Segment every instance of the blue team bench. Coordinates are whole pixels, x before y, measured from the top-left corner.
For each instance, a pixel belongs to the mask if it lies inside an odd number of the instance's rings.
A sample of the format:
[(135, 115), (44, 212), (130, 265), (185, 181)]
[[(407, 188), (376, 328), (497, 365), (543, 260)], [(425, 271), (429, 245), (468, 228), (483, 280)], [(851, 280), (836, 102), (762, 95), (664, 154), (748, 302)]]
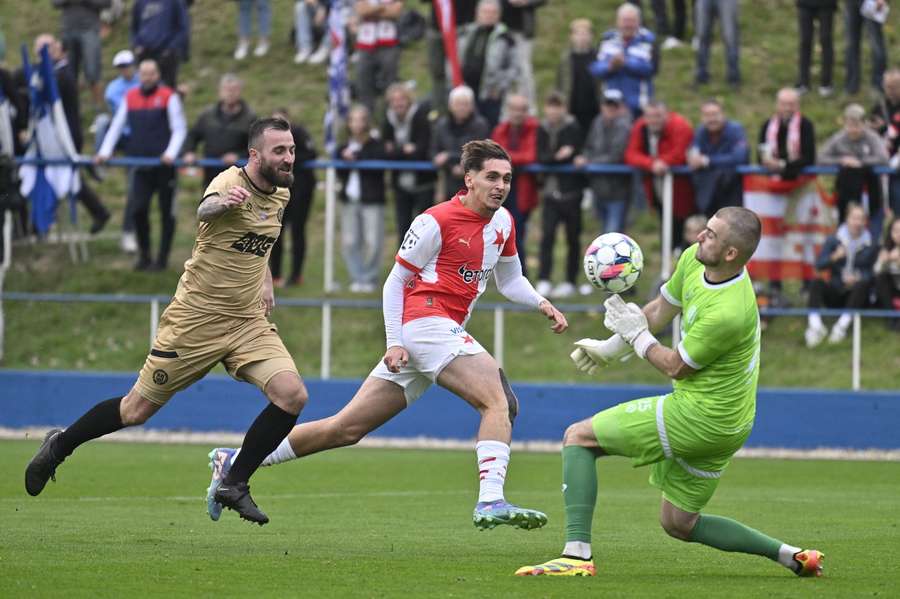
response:
[[(900, 391), (870, 391), (763, 389), (759, 391), (756, 424), (746, 446), (797, 449), (834, 448), (900, 450)], [(19, 428), (69, 424), (99, 400), (125, 394), (133, 384), (134, 374), (0, 370), (0, 427)], [(516, 441), (559, 441), (568, 424), (587, 417), (600, 410), (626, 400), (665, 393), (665, 387), (634, 385), (573, 385), (549, 383), (512, 385), (522, 406), (513, 432)], [(210, 375), (178, 395), (148, 423), (153, 429), (244, 432), (260, 410), (264, 399), (256, 388), (221, 375)], [(473, 439), (479, 421), (473, 409), (441, 388), (433, 387), (404, 413), (375, 432), (373, 436), (402, 438)], [(306, 380), (311, 399), (301, 419), (316, 419), (333, 414), (349, 401), (361, 382), (357, 380)]]

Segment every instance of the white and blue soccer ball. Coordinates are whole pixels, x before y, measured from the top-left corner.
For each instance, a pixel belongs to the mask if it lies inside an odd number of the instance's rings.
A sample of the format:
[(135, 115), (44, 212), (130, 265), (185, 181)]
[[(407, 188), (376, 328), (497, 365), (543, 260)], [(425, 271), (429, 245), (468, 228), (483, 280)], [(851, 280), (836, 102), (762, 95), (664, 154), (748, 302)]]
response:
[(595, 287), (612, 294), (626, 291), (636, 283), (643, 269), (643, 254), (639, 246), (633, 239), (621, 233), (611, 232), (598, 236), (587, 248), (584, 258), (584, 271), (589, 282)]

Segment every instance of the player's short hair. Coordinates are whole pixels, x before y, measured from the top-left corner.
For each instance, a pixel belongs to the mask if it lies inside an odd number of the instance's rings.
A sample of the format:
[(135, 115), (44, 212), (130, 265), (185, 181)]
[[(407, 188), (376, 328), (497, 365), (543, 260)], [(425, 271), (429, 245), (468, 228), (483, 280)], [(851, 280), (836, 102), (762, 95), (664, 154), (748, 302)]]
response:
[(745, 264), (749, 261), (758, 246), (761, 236), (761, 221), (754, 211), (742, 207), (725, 207), (720, 209), (715, 213), (716, 217), (728, 223), (728, 231), (726, 243), (738, 249), (740, 261)]
[(265, 131), (271, 129), (282, 131), (290, 131), (290, 125), (287, 120), (277, 117), (268, 117), (255, 120), (250, 126), (248, 136), (248, 148), (259, 150), (261, 149), (259, 145)]
[(464, 172), (475, 171), (482, 171), (485, 160), (498, 159), (512, 163), (507, 151), (495, 141), (488, 139), (470, 141), (462, 146), (461, 163)]

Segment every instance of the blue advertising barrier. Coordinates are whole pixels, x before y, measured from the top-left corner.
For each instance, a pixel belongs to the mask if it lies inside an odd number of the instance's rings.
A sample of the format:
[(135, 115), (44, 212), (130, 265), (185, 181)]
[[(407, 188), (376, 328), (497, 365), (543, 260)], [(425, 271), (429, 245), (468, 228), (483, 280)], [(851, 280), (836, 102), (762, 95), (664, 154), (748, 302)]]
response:
[[(832, 448), (863, 449), (900, 449), (900, 391), (872, 392), (816, 390), (761, 389), (758, 396), (756, 424), (746, 446), (798, 449)], [(11, 428), (66, 425), (102, 399), (126, 393), (134, 381), (134, 374), (120, 374), (0, 370), (0, 426)], [(560, 441), (566, 426), (622, 401), (668, 392), (667, 387), (628, 385), (513, 384), (522, 408), (515, 426), (514, 439), (521, 441)], [(204, 431), (244, 431), (257, 415), (265, 400), (254, 386), (235, 382), (225, 375), (210, 375), (178, 395), (149, 422), (153, 429)], [(372, 436), (408, 438), (473, 439), (479, 422), (475, 410), (448, 392), (435, 386), (410, 408), (375, 432)], [(357, 380), (305, 380), (311, 398), (301, 420), (312, 420), (334, 414), (348, 402), (360, 384)]]

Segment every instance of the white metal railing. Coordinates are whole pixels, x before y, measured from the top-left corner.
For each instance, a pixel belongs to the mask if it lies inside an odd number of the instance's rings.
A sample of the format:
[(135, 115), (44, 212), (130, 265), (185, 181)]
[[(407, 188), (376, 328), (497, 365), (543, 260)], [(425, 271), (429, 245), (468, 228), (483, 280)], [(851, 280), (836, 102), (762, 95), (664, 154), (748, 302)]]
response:
[[(333, 308), (381, 310), (380, 300), (369, 300), (326, 298), (285, 298), (279, 300), (278, 306), (284, 308), (312, 308), (321, 310), (321, 354), (320, 377), (326, 380), (331, 378), (332, 362)], [(150, 304), (149, 346), (153, 341), (158, 323), (161, 305), (166, 304), (171, 300), (168, 296), (92, 294), (49, 294), (14, 292), (2, 293), (2, 299), (8, 301), (38, 301), (68, 303), (85, 302)], [(861, 390), (862, 328), (862, 317), (879, 318), (900, 318), (900, 312), (886, 310), (853, 311), (852, 326), (851, 375), (850, 380), (852, 390)], [(489, 310), (493, 311), (493, 355), (502, 367), (505, 357), (505, 312), (527, 312), (533, 309), (522, 305), (509, 303), (484, 302), (474, 308), (479, 311)], [(566, 313), (595, 313), (603, 309), (597, 304), (560, 304), (556, 306)], [(806, 316), (811, 310), (798, 308), (784, 309), (767, 308), (760, 311), (762, 316)], [(834, 309), (815, 310), (825, 317), (840, 316), (847, 311)], [(675, 321), (673, 333), (677, 335), (678, 327)], [(673, 336), (673, 345), (677, 345), (677, 337)]]

